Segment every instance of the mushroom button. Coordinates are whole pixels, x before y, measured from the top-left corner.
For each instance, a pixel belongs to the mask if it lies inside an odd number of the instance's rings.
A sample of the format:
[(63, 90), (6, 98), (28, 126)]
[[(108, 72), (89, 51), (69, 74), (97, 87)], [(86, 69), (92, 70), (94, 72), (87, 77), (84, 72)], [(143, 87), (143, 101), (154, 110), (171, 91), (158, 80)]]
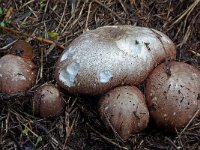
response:
[(22, 40), (19, 40), (15, 42), (10, 50), (10, 54), (11, 54), (22, 57), (22, 58), (26, 58), (31, 60), (33, 56), (33, 53), (32, 46), (28, 43)]
[(64, 106), (64, 102), (61, 95), (59, 91), (56, 87), (51, 84), (44, 84), (44, 85), (40, 87), (35, 91), (32, 104), (33, 104), (33, 111), (35, 115), (39, 115), (41, 117), (52, 117), (58, 115), (62, 110)]
[(32, 61), (22, 58), (18, 56), (8, 54), (8, 55), (3, 56), (0, 60), (0, 92), (9, 94), (10, 93), (14, 93), (26, 91), (32, 87), (35, 81), (36, 77), (36, 73), (35, 66)]
[(57, 83), (70, 92), (75, 94), (77, 93), (82, 94), (95, 95), (102, 94), (117, 86), (124, 85), (136, 85), (144, 81), (151, 70), (165, 59), (170, 58), (175, 58), (176, 52), (175, 46), (171, 40), (164, 34), (156, 30), (149, 28), (133, 26), (105, 26), (84, 33), (75, 39), (66, 49), (62, 54), (56, 66), (55, 76)]
[(185, 63), (172, 61), (170, 62), (164, 63), (156, 67), (153, 71), (149, 76), (147, 80), (146, 87), (146, 92), (147, 104), (150, 111), (150, 114), (155, 121), (158, 126), (164, 128), (174, 131), (175, 129), (179, 129), (185, 126), (194, 115), (198, 108), (198, 104), (200, 100), (200, 71), (196, 68), (190, 65)]
[(142, 93), (137, 87), (133, 86), (120, 86), (122, 87), (117, 87), (107, 93), (102, 97), (100, 99), (98, 106), (99, 113), (102, 120), (108, 129), (112, 129), (117, 132), (122, 139), (127, 140), (130, 135), (138, 132), (146, 128), (148, 124), (149, 120), (149, 113), (147, 107), (145, 103), (144, 95)]

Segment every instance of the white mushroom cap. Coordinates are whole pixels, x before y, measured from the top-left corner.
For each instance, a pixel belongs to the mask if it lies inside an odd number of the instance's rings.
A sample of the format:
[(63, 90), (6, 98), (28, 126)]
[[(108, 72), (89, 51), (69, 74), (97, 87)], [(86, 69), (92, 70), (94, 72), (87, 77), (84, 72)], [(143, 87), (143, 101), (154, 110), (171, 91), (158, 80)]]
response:
[(57, 64), (55, 74), (56, 81), (64, 88), (73, 93), (87, 94), (92, 95), (101, 94), (107, 91), (116, 86), (127, 84), (130, 85), (135, 85), (140, 83), (145, 80), (150, 71), (158, 64), (167, 58), (174, 58), (176, 54), (176, 50), (174, 44), (167, 36), (160, 32), (153, 29), (141, 27), (127, 26), (105, 26), (97, 29), (86, 32), (74, 40), (66, 49), (61, 56)]

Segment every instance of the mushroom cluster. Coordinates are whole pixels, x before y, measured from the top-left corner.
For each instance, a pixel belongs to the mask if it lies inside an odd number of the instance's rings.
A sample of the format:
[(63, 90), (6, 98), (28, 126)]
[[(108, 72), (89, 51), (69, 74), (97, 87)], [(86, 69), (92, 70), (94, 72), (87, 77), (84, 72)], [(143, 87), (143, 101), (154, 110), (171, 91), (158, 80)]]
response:
[(36, 71), (35, 66), (31, 59), (32, 59), (33, 55), (32, 54), (32, 48), (27, 42), (23, 41), (17, 41), (13, 46), (10, 51), (11, 54), (8, 54), (4, 56), (0, 59), (0, 92), (9, 94), (14, 93), (23, 92), (31, 88), (33, 85), (35, 81), (36, 77)]
[[(126, 26), (105, 26), (84, 33), (75, 39), (65, 50), (60, 57), (56, 65), (55, 74), (55, 78), (58, 84), (72, 94), (103, 95), (100, 99), (98, 105), (99, 114), (106, 127), (116, 132), (121, 138), (125, 140), (133, 134), (145, 129), (148, 124), (149, 118), (149, 114), (155, 121), (158, 126), (164, 128), (171, 130), (179, 129), (188, 123), (200, 106), (200, 80), (200, 71), (196, 68), (190, 65), (184, 63), (173, 61), (176, 57), (176, 49), (174, 44), (168, 36), (154, 29), (149, 28), (124, 25)], [(142, 93), (136, 86), (147, 79), (145, 90), (146, 99)]]
[[(0, 93), (9, 94), (16, 94), (19, 92), (24, 92), (28, 90), (34, 85), (36, 78), (36, 68), (35, 64), (32, 62), (33, 55), (33, 51), (32, 46), (28, 43), (24, 41), (20, 40), (16, 41), (8, 52), (10, 53), (4, 56), (0, 59)], [(39, 116), (42, 117), (52, 117), (58, 115), (62, 110), (64, 106), (64, 102), (61, 95), (59, 91), (56, 87), (51, 84), (43, 84), (45, 85), (39, 87), (34, 93), (34, 96), (32, 100), (32, 106), (34, 114)]]
[[(118, 133), (121, 138), (126, 140), (131, 134), (136, 133), (146, 128), (149, 118), (149, 109), (152, 107), (151, 102), (152, 96), (147, 95), (152, 93), (151, 87), (157, 84), (147, 84), (146, 96), (148, 102), (147, 104), (142, 92), (135, 86), (143, 82), (154, 68), (161, 63), (165, 61), (175, 59), (176, 55), (176, 49), (174, 43), (164, 34), (154, 29), (134, 26), (105, 26), (84, 33), (74, 40), (61, 55), (56, 65), (55, 78), (59, 85), (71, 93), (76, 94), (99, 95), (103, 95), (100, 99), (98, 105), (100, 117), (108, 129), (110, 128)], [(184, 107), (184, 113), (188, 113), (188, 117), (185, 117), (184, 123), (188, 121), (188, 120), (196, 110), (196, 101), (189, 100), (191, 111)], [(158, 101), (166, 101), (164, 97), (158, 96), (155, 91), (153, 96), (157, 98)], [(156, 109), (158, 114), (164, 107), (159, 106)], [(150, 115), (156, 120), (153, 114), (150, 109)], [(170, 116), (170, 114), (163, 112), (165, 116), (166, 114)], [(176, 103), (167, 103), (170, 105)], [(190, 98), (186, 98), (187, 101)]]
[[(73, 94), (100, 95), (100, 99), (98, 103), (98, 109), (100, 117), (107, 128), (112, 130), (119, 135), (122, 139), (126, 140), (133, 134), (142, 131), (148, 126), (149, 116), (153, 118), (158, 127), (164, 128), (173, 131), (184, 127), (196, 113), (200, 107), (200, 73), (198, 69), (188, 64), (174, 61), (176, 57), (176, 49), (174, 44), (168, 36), (154, 29), (149, 28), (125, 25), (127, 26), (105, 26), (84, 33), (75, 39), (66, 49), (60, 57), (56, 65), (55, 72), (55, 78), (58, 84), (69, 92)], [(35, 66), (31, 60), (33, 56), (32, 47), (27, 43), (23, 41), (17, 41), (10, 50), (10, 54), (3, 56), (0, 60), (0, 92), (10, 94), (25, 91), (32, 87), (36, 78)], [(64, 106), (63, 99), (58, 89), (51, 84), (44, 84), (35, 91), (33, 99), (33, 110), (34, 114), (44, 117), (50, 117), (58, 115), (62, 110)], [(144, 93), (141, 92), (137, 86), (146, 80)]]
[[(176, 49), (174, 44), (168, 36), (154, 29), (134, 26), (105, 26), (84, 33), (75, 39), (66, 49), (60, 57), (56, 65), (55, 72), (55, 78), (58, 84), (72, 94), (100, 95), (101, 97), (98, 103), (98, 109), (100, 117), (107, 128), (112, 130), (119, 135), (122, 139), (127, 140), (133, 134), (145, 129), (148, 125), (150, 115), (154, 119), (157, 126), (163, 128), (174, 131), (185, 126), (200, 108), (200, 71), (196, 68), (188, 64), (174, 61), (176, 57)], [(32, 61), (33, 54), (32, 48), (28, 43), (18, 40), (10, 50), (10, 54), (3, 56), (0, 60), (0, 92), (9, 94), (26, 91), (32, 87), (36, 78), (36, 73), (35, 66)], [(62, 110), (64, 106), (64, 101), (58, 89), (53, 84), (44, 84), (35, 91), (33, 99), (33, 110), (34, 114), (44, 117), (50, 117), (58, 115)], [(136, 87), (146, 80), (145, 90), (144, 94)]]

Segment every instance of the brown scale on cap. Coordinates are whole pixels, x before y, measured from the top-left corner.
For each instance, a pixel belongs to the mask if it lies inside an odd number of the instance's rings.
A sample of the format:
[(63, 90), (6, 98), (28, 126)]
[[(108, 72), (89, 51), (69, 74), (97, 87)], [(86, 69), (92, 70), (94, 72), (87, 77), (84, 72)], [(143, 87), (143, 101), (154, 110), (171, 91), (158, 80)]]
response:
[(33, 85), (35, 81), (36, 77), (36, 71), (35, 66), (32, 61), (29, 61), (31, 60), (21, 58), (21, 57), (8, 54), (8, 55), (3, 56), (0, 60), (0, 92), (3, 93), (8, 93), (6, 94), (13, 93), (22, 92), (27, 90), (31, 88)]
[(45, 84), (37, 89), (34, 94), (33, 101), (33, 110), (34, 114), (39, 115), (41, 117), (52, 117), (58, 115), (62, 110), (64, 106), (64, 102), (61, 95), (59, 91), (56, 87), (51, 84)]
[(11, 54), (22, 57), (23, 58), (30, 59), (30, 61), (33, 57), (33, 51), (32, 46), (28, 43), (22, 40), (19, 40), (15, 42), (10, 50), (10, 54)]
[(200, 90), (200, 71), (195, 67), (185, 63), (172, 61), (170, 62), (164, 63), (156, 67), (153, 71), (149, 76), (147, 80), (146, 87), (146, 92), (147, 104), (150, 111), (150, 114), (157, 124), (160, 127), (168, 129), (174, 131), (175, 128), (178, 129), (186, 125), (196, 112), (198, 108)]
[(146, 128), (148, 124), (149, 120), (149, 113), (147, 107), (145, 103), (144, 95), (142, 93), (137, 87), (133, 86), (122, 86), (114, 89), (105, 94), (100, 100), (98, 105), (99, 107), (99, 113), (102, 120), (108, 129), (114, 129), (119, 135), (122, 139), (127, 140), (130, 135), (138, 132)]

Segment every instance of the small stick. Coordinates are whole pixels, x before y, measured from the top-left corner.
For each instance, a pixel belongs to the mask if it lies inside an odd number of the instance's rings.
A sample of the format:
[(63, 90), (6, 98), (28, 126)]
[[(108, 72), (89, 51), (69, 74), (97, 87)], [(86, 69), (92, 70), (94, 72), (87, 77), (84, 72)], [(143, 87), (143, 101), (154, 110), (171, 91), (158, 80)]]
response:
[(60, 26), (61, 25), (66, 12), (68, 1), (69, 0), (66, 0), (63, 12), (60, 20), (58, 25), (56, 29), (56, 31), (57, 33)]
[(199, 108), (193, 116), (188, 123), (180, 133), (181, 136), (182, 134), (188, 127), (197, 115), (199, 114), (200, 110)]
[(14, 44), (17, 40), (14, 40), (14, 41), (5, 46), (1, 48), (0, 49), (0, 50), (4, 50), (9, 49), (7, 48)]
[(190, 52), (195, 55), (195, 56), (200, 57), (200, 53), (197, 52), (193, 50), (187, 50)]
[(92, 0), (95, 2), (100, 5), (106, 9), (110, 12), (112, 13), (110, 14), (112, 14), (116, 17), (117, 17), (118, 20), (121, 21), (121, 19), (116, 13), (111, 10), (113, 9), (111, 9), (105, 5), (101, 2), (97, 0)]
[(15, 144), (18, 150), (23, 150), (21, 146), (20, 145), (20, 144), (13, 134), (13, 133), (9, 131), (9, 136), (10, 134), (11, 138)]
[(173, 145), (175, 149), (180, 150), (181, 148), (181, 147), (174, 145), (176, 144), (172, 141), (170, 141), (172, 140), (167, 137), (165, 137), (166, 140), (170, 142), (171, 145), (172, 143), (172, 147)]
[(12, 94), (10, 94), (0, 93), (0, 101), (3, 100), (1, 101), (6, 100), (7, 100), (17, 97), (19, 97), (24, 96), (22, 97), (26, 96), (30, 96), (33, 94), (31, 92), (27, 91), (25, 92), (20, 92)]
[(71, 29), (77, 22), (78, 22), (81, 17), (83, 13), (83, 11), (85, 7), (87, 1), (85, 1), (82, 6), (78, 16), (79, 17), (75, 19), (70, 26)]
[(172, 25), (172, 26), (179, 22), (186, 16), (186, 20), (188, 15), (189, 16), (194, 9), (198, 4), (200, 1), (200, 0), (195, 0), (181, 15), (179, 15), (178, 19), (176, 19)]
[(110, 139), (103, 135), (97, 131), (91, 126), (87, 123), (85, 124), (93, 131), (105, 140), (110, 143), (119, 148), (124, 150), (128, 150), (128, 148), (126, 147), (124, 147), (114, 142)]
[(10, 7), (7, 12), (4, 18), (4, 20), (8, 20), (12, 17), (13, 11), (13, 7)]
[(85, 29), (87, 32), (88, 28), (88, 22), (90, 14), (90, 13), (92, 2), (90, 2), (89, 5), (87, 16), (85, 25)]
[(1, 26), (0, 25), (0, 29), (4, 30), (8, 32), (12, 32), (10, 33), (21, 35), (25, 37), (29, 37), (43, 43), (50, 44), (54, 44), (62, 50), (63, 50), (66, 48), (63, 46), (59, 43), (46, 39), (42, 38), (43, 37), (38, 37), (30, 35), (26, 33), (21, 32), (16, 30), (13, 30), (13, 29)]

